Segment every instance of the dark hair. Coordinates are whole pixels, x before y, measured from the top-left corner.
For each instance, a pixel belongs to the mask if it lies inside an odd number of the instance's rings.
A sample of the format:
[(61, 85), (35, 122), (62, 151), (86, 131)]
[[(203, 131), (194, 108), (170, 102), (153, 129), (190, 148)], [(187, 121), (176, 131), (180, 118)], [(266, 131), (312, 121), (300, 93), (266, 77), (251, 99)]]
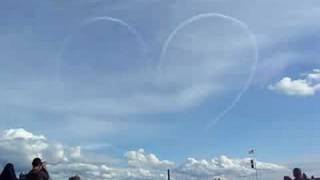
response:
[(81, 178), (80, 177), (76, 175), (77, 176), (70, 177), (69, 180), (81, 180)]
[(35, 167), (43, 165), (42, 164), (42, 162), (40, 158), (34, 158), (32, 162), (32, 166)]
[(0, 179), (11, 180), (16, 180), (16, 176), (14, 168), (14, 165), (10, 163), (8, 163), (4, 168), (4, 169), (1, 174), (0, 177)]
[(293, 180), (288, 176), (284, 176), (284, 180)]
[(297, 168), (294, 168), (293, 171), (293, 175), (296, 179), (297, 178), (302, 176), (302, 172), (301, 169)]

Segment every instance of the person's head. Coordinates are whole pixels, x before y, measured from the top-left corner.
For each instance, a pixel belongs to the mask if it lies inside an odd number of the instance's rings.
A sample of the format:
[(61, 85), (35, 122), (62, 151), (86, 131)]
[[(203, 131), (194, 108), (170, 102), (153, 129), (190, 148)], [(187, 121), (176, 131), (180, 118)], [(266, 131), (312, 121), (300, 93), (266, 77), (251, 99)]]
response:
[(288, 176), (284, 176), (284, 180), (293, 180)]
[(296, 178), (301, 178), (302, 177), (302, 173), (301, 169), (298, 168), (294, 168), (293, 171), (293, 176)]
[(0, 176), (0, 179), (11, 179), (11, 178), (16, 176), (15, 173), (14, 169), (14, 165), (10, 163), (9, 163), (7, 164), (6, 164)]
[(42, 163), (43, 164), (40, 158), (34, 158), (32, 162), (32, 163), (33, 168), (38, 168), (42, 167)]
[(4, 168), (4, 170), (10, 170), (10, 171), (14, 170), (14, 165), (10, 163), (7, 163)]
[(76, 175), (77, 176), (70, 177), (69, 180), (81, 180), (81, 178), (80, 177)]

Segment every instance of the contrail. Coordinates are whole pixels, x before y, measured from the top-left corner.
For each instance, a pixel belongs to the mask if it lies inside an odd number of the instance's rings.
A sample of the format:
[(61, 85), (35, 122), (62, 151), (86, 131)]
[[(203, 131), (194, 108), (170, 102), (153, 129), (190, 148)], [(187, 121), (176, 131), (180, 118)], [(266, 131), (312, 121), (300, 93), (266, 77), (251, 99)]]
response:
[(118, 24), (127, 28), (129, 32), (133, 34), (137, 39), (140, 44), (144, 50), (147, 48), (146, 44), (143, 38), (142, 37), (135, 28), (124, 21), (120, 19), (115, 18), (107, 16), (104, 16), (100, 17), (95, 17), (84, 21), (83, 27), (84, 26), (94, 22), (101, 21), (110, 21)]
[(217, 13), (203, 13), (194, 16), (186, 20), (181, 22), (171, 33), (165, 41), (165, 42), (162, 48), (158, 70), (161, 71), (162, 65), (169, 46), (172, 40), (180, 30), (184, 28), (186, 26), (196, 21), (207, 18), (221, 18), (232, 22), (237, 24), (243, 29), (244, 29), (254, 47), (254, 62), (251, 68), (251, 72), (249, 77), (240, 93), (238, 94), (228, 107), (227, 107), (220, 113), (216, 116), (216, 118), (207, 124), (206, 129), (208, 129), (219, 122), (227, 113), (231, 111), (240, 100), (242, 96), (248, 89), (252, 81), (257, 64), (259, 55), (258, 52), (258, 47), (256, 38), (253, 32), (249, 29), (248, 25), (240, 20), (237, 19), (229, 16)]
[[(89, 19), (84, 20), (76, 29), (77, 30), (89, 25), (92, 23), (102, 21), (108, 22), (112, 22), (124, 27), (132, 34), (134, 35), (142, 49), (143, 53), (144, 54), (145, 54), (147, 50), (147, 46), (143, 38), (142, 37), (134, 27), (130, 25), (126, 22), (120, 19), (112, 17), (106, 16), (102, 16), (98, 17), (94, 17)], [(68, 44), (72, 41), (73, 35), (76, 31), (72, 33), (71, 33), (64, 39), (60, 50), (57, 55), (55, 59), (58, 61), (57, 64), (57, 81), (60, 82), (61, 78), (61, 67), (63, 63), (61, 62), (63, 62), (61, 57), (65, 51)]]

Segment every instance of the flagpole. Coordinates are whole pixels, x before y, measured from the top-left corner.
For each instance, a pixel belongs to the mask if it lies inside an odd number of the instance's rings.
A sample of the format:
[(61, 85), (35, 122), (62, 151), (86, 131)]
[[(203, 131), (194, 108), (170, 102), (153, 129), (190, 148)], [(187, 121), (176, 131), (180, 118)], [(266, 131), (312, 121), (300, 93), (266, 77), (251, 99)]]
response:
[(254, 163), (254, 167), (256, 174), (256, 180), (260, 179), (258, 177), (258, 173), (256, 159), (256, 153), (254, 149), (253, 156)]
[(258, 173), (256, 159), (255, 149), (253, 149), (249, 151), (249, 155), (250, 153), (252, 157), (251, 157), (253, 162), (252, 163), (252, 168), (255, 169), (255, 174), (256, 180), (260, 179), (258, 177)]
[(254, 155), (255, 160), (254, 158), (255, 167), (256, 175), (256, 180), (258, 180), (258, 172), (256, 160), (255, 156)]

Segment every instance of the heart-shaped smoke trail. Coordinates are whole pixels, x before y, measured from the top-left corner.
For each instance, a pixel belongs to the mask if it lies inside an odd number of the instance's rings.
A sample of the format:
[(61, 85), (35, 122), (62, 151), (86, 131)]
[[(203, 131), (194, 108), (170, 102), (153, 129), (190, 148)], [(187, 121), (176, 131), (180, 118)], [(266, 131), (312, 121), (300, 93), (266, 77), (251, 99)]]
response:
[[(114, 23), (128, 30), (128, 32), (132, 34), (136, 39), (138, 43), (138, 44), (141, 48), (142, 52), (144, 55), (147, 51), (147, 46), (143, 38), (142, 37), (135, 28), (123, 20), (117, 18), (106, 16), (101, 16), (99, 17), (95, 17), (84, 20), (80, 25), (75, 28), (74, 27), (74, 32), (70, 33), (64, 40), (60, 49), (56, 57), (57, 65), (57, 82), (60, 82), (63, 77), (61, 77), (62, 72), (61, 72), (63, 64), (63, 60), (62, 55), (66, 52), (67, 48), (68, 45), (72, 42), (74, 34), (80, 29), (89, 25), (96, 22), (109, 22)], [(63, 83), (59, 85), (63, 87)]]
[(253, 63), (251, 67), (250, 74), (242, 89), (236, 96), (228, 106), (222, 111), (212, 120), (206, 125), (206, 129), (208, 129), (219, 122), (223, 117), (233, 109), (240, 100), (243, 95), (248, 89), (252, 81), (258, 60), (258, 47), (256, 38), (254, 34), (249, 28), (247, 24), (235, 18), (225, 15), (217, 13), (205, 13), (203, 14), (199, 14), (192, 17), (180, 23), (166, 39), (162, 49), (158, 69), (161, 73), (163, 66), (163, 62), (167, 53), (169, 45), (174, 38), (182, 29), (191, 24), (195, 22), (203, 19), (214, 18), (218, 18), (229, 21), (238, 25), (243, 29), (249, 38), (254, 48), (254, 59)]
[[(258, 48), (255, 36), (250, 30), (248, 26), (243, 22), (239, 20), (232, 17), (221, 14), (215, 13), (208, 13), (204, 14), (200, 14), (192, 17), (182, 22), (170, 33), (168, 37), (165, 41), (161, 51), (160, 60), (158, 68), (160, 72), (163, 70), (163, 62), (167, 53), (170, 44), (175, 37), (182, 29), (191, 24), (197, 21), (204, 19), (216, 18), (228, 21), (239, 26), (246, 34), (249, 38), (254, 48), (254, 60), (251, 66), (250, 70), (250, 74), (248, 78), (244, 84), (241, 90), (237, 95), (226, 108), (219, 113), (207, 126), (208, 129), (220, 121), (240, 100), (243, 94), (246, 92), (250, 85), (252, 80), (258, 59)], [(124, 21), (116, 18), (110, 17), (97, 17), (86, 20), (83, 24), (82, 22), (81, 27), (89, 25), (94, 22), (102, 21), (111, 22), (118, 24), (121, 26), (126, 28), (136, 38), (143, 49), (145, 50), (147, 46), (145, 42), (135, 28), (134, 28)], [(58, 58), (60, 61), (58, 69), (60, 72), (61, 68), (61, 55), (65, 52), (66, 46), (72, 38), (72, 34), (67, 37), (61, 50), (58, 56)], [(166, 102), (162, 103), (171, 107), (170, 95), (168, 96), (165, 94), (166, 95), (161, 99)], [(185, 99), (179, 95), (178, 102), (180, 98), (180, 103), (185, 103)], [(186, 93), (182, 93), (183, 96), (190, 95), (190, 91), (186, 91)], [(155, 100), (146, 101), (152, 104), (157, 103), (153, 101)], [(157, 107), (161, 107), (163, 106), (157, 105), (153, 105)], [(206, 93), (204, 93), (203, 97), (206, 97)], [(188, 102), (188, 97), (186, 97), (186, 98)], [(166, 108), (163, 109), (167, 110)]]

